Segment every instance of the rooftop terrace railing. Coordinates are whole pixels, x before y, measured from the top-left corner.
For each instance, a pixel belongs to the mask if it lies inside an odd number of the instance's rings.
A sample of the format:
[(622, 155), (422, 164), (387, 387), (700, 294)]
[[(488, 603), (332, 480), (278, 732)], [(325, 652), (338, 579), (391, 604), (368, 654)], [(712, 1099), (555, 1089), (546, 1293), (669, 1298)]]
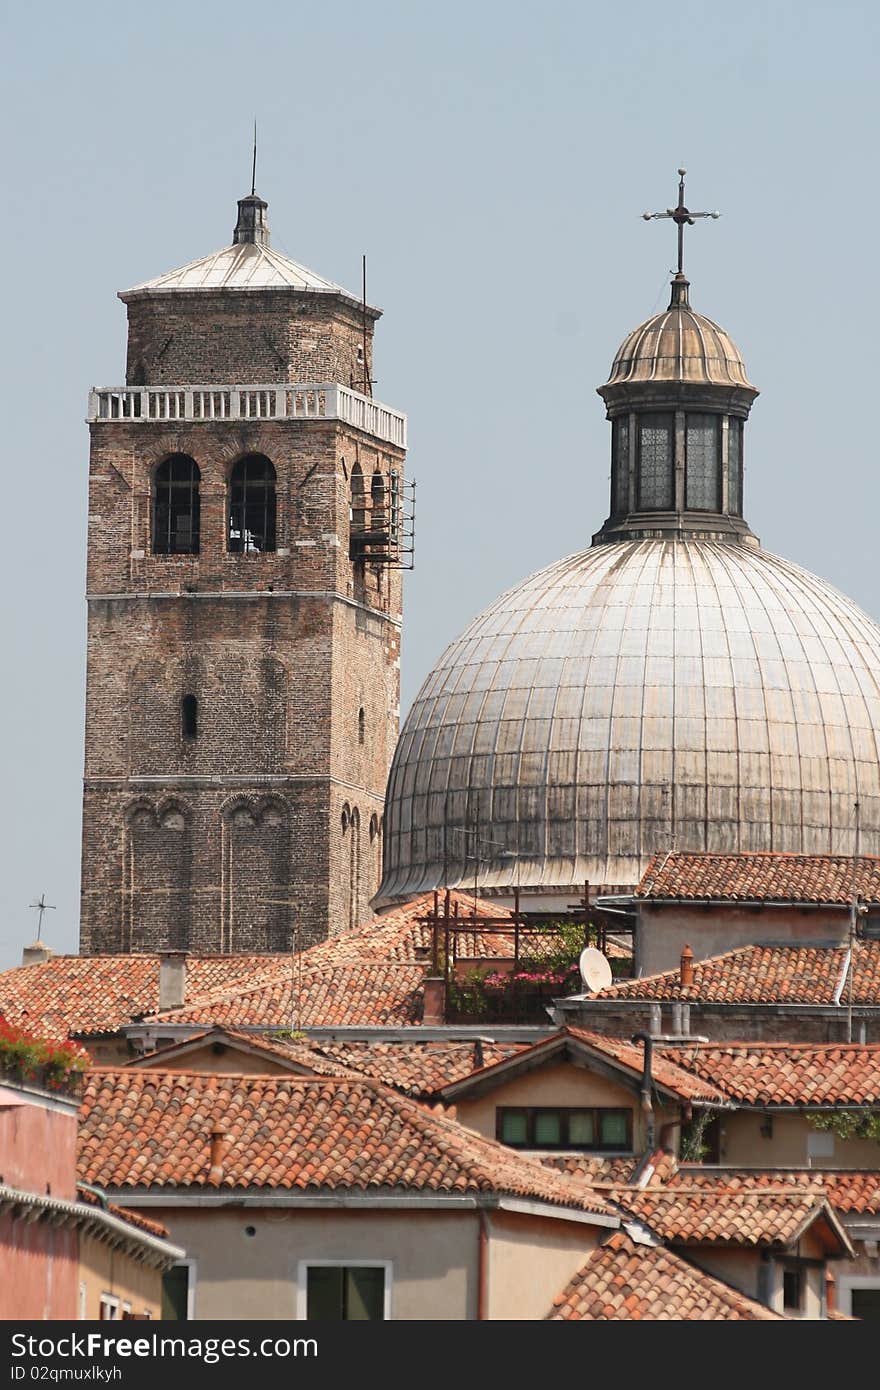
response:
[(254, 385), (228, 384), (94, 388), (89, 392), (88, 422), (118, 421), (147, 424), (151, 423), (250, 420), (280, 421), (313, 419), (340, 420), (372, 436), (402, 448), (406, 447), (406, 415), (381, 403), (336, 383), (275, 383)]

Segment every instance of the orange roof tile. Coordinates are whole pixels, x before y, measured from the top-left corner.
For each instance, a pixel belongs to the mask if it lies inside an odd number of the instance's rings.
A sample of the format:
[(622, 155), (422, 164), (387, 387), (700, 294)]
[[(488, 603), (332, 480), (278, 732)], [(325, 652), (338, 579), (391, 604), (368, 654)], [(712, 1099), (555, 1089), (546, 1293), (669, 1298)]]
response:
[(687, 1187), (676, 1181), (674, 1185), (619, 1189), (610, 1194), (624, 1210), (640, 1219), (666, 1242), (677, 1243), (789, 1248), (820, 1215), (834, 1223), (835, 1233), (839, 1229), (823, 1194), (815, 1189), (723, 1187), (719, 1184)]
[(577, 1154), (544, 1154), (539, 1158), (542, 1165), (573, 1177), (584, 1179), (597, 1185), (604, 1185), (610, 1187), (618, 1187), (631, 1181), (637, 1160), (632, 1155), (610, 1158), (584, 1153)]
[(115, 1217), (146, 1233), (162, 1239), (169, 1239), (169, 1231), (164, 1225), (132, 1210), (122, 1208), (107, 1200), (102, 1199), (96, 1192), (91, 1191), (81, 1184), (77, 1184), (77, 1201), (106, 1211)]
[(807, 1189), (822, 1194), (836, 1211), (846, 1214), (875, 1214), (880, 1212), (880, 1170), (814, 1169), (781, 1168), (777, 1169), (738, 1169), (696, 1165), (683, 1165), (667, 1179), (670, 1187), (683, 1186), (694, 1189), (723, 1187), (730, 1191), (747, 1190), (751, 1192), (765, 1188)]
[(678, 1066), (714, 1085), (732, 1102), (752, 1106), (792, 1106), (807, 1107), (880, 1105), (880, 1044), (843, 1044), (742, 1042), (729, 1044), (701, 1043), (659, 1049), (660, 1055), (675, 1061)]
[(282, 967), (252, 975), (232, 986), (199, 996), (183, 1007), (152, 1016), (148, 1023), (223, 1025), (250, 1027), (298, 1028), (325, 1026), (404, 1026), (420, 1022), (422, 1011), (422, 985), (425, 974), (425, 965), (370, 960), (298, 969), (295, 958), (287, 957)]
[(817, 903), (847, 905), (851, 901), (854, 879), (858, 895), (863, 901), (880, 902), (880, 857), (860, 856), (854, 861), (851, 856), (805, 855), (777, 852), (758, 852), (727, 854), (664, 852), (654, 856), (636, 890), (637, 898), (653, 900), (742, 901)]
[[(0, 973), (0, 1012), (10, 1021), (51, 1040), (116, 1032), (134, 1019), (157, 1011), (159, 1003), (159, 955), (134, 955), (102, 956), (55, 956), (43, 963), (20, 967)], [(187, 958), (187, 985), (189, 994), (200, 994), (263, 971), (278, 958), (289, 963), (291, 957), (218, 955)]]
[[(114, 1033), (134, 1020), (154, 1016), (159, 1008), (159, 956), (154, 954), (125, 954), (106, 956), (56, 956), (43, 963), (0, 972), (0, 1011), (9, 1021), (50, 1040)], [(352, 966), (364, 962), (383, 962), (425, 966), (431, 959), (431, 933), (417, 921), (433, 907), (433, 894), (425, 894), (303, 952), (299, 958), (287, 953), (255, 955), (189, 955), (186, 964), (186, 1004), (234, 988), (263, 988), (269, 980), (277, 981), (276, 1003), (284, 992), (284, 981), (290, 979), (295, 959), (304, 973), (324, 971), (328, 965)], [(364, 1018), (356, 1017), (357, 997), (349, 1009), (325, 999), (320, 1006), (330, 1022), (414, 1022), (419, 1012), (404, 991), (390, 1006), (390, 1017), (384, 1020), (376, 986), (362, 978), (354, 987), (361, 994), (366, 1012)], [(493, 956), (513, 954), (510, 938), (467, 937), (458, 942), (462, 957), (481, 952)], [(509, 916), (506, 908), (478, 899), (476, 909), (484, 915)], [(469, 911), (475, 902), (468, 894), (455, 893), (463, 912)], [(288, 1015), (269, 1018), (270, 1023), (284, 1024)], [(181, 1010), (174, 1010), (173, 1016), (184, 1022)], [(410, 980), (419, 983), (421, 977), (412, 972)]]
[[(368, 1079), (237, 1076), (124, 1069), (96, 1069), (87, 1075), (80, 1117), (79, 1171), (81, 1179), (107, 1188), (278, 1189), (290, 1192), (368, 1190), (463, 1194), (491, 1193), (523, 1197), (607, 1217), (611, 1210), (589, 1185), (559, 1175)], [(225, 1134), (222, 1177), (211, 1176), (211, 1134), (218, 1129)]]
[(620, 1230), (599, 1246), (556, 1299), (548, 1317), (553, 1320), (778, 1320), (780, 1316), (703, 1271), (673, 1252), (656, 1245), (638, 1244)]
[[(531, 1065), (540, 1066), (553, 1055), (579, 1054), (582, 1058), (585, 1048), (626, 1070), (632, 1078), (641, 1078), (643, 1071), (643, 1051), (641, 1046), (623, 1038), (608, 1036), (568, 1025), (557, 1032), (494, 1062), (484, 1059), (484, 1065), (458, 1080), (449, 1082), (443, 1093), (450, 1100), (479, 1087), (483, 1088), (497, 1075), (499, 1085), (511, 1072), (518, 1074)], [(688, 1101), (723, 1103), (725, 1097), (718, 1087), (678, 1065), (674, 1057), (659, 1053), (655, 1048), (651, 1075), (656, 1085)]]
[[(837, 995), (845, 981), (848, 999), (847, 952), (845, 947), (757, 945), (743, 947), (693, 963), (694, 984), (682, 988), (679, 968), (609, 986), (595, 996), (602, 999), (686, 1000), (691, 1002), (728, 1004), (779, 1003), (829, 1005), (838, 1002)], [(853, 1003), (880, 1005), (880, 941), (858, 942), (853, 956)]]

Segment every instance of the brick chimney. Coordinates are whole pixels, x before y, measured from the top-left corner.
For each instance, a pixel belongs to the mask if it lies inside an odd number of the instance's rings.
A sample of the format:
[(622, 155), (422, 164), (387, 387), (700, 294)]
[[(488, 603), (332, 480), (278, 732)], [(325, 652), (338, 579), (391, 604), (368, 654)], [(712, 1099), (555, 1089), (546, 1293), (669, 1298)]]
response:
[(184, 1005), (186, 989), (186, 951), (167, 951), (159, 953), (159, 1011), (180, 1008)]
[(226, 1150), (226, 1132), (218, 1127), (211, 1130), (209, 1182), (221, 1183), (224, 1173), (224, 1162)]
[(680, 965), (680, 984), (683, 989), (692, 986), (694, 982), (694, 967), (693, 963), (694, 959), (693, 951), (689, 945), (686, 943), (681, 952)]
[(53, 956), (54, 952), (41, 941), (35, 941), (30, 945), (24, 947), (22, 954), (22, 966), (26, 966), (45, 963)]
[(427, 976), (423, 983), (423, 1024), (432, 1025), (441, 1025), (445, 1024), (446, 983), (443, 977)]

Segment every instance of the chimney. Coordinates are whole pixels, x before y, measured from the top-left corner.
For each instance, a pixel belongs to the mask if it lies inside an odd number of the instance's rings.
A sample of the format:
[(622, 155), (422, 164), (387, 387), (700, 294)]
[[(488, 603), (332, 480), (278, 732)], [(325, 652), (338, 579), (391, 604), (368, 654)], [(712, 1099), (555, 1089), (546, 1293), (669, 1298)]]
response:
[(427, 976), (423, 983), (423, 1024), (430, 1025), (445, 1025), (446, 989), (446, 982), (442, 976)]
[(220, 1184), (224, 1174), (224, 1161), (226, 1149), (226, 1133), (221, 1129), (215, 1128), (211, 1130), (210, 1141), (210, 1159), (209, 1182)]
[(686, 943), (681, 952), (680, 965), (680, 984), (682, 988), (692, 987), (694, 980), (693, 951), (689, 945)]
[(35, 941), (30, 945), (24, 947), (22, 954), (22, 966), (26, 966), (45, 963), (53, 956), (54, 952), (41, 941)]
[(159, 953), (159, 1012), (182, 1007), (185, 1000), (187, 951), (165, 951)]

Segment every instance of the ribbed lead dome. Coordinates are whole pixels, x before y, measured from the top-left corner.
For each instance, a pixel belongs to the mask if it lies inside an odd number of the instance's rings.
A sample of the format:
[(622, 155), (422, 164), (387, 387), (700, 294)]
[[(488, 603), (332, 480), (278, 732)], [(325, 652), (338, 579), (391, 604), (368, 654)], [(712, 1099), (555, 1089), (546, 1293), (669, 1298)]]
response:
[(738, 387), (757, 392), (750, 382), (739, 350), (725, 330), (706, 316), (696, 313), (689, 305), (689, 283), (682, 274), (673, 280), (670, 306), (666, 310), (642, 323), (628, 335), (616, 353), (608, 381), (599, 392), (604, 395), (608, 387), (649, 383), (700, 385), (716, 387)]
[[(563, 889), (588, 881), (593, 885), (634, 885), (654, 852), (776, 850), (803, 853), (853, 853), (855, 800), (860, 802), (861, 852), (880, 854), (880, 627), (827, 582), (754, 546), (709, 541), (645, 540), (596, 546), (535, 574), (494, 602), (449, 646), (422, 687), (405, 723), (389, 778), (381, 899), (474, 880), (475, 857), (481, 886)], [(478, 821), (478, 853), (466, 829)]]

